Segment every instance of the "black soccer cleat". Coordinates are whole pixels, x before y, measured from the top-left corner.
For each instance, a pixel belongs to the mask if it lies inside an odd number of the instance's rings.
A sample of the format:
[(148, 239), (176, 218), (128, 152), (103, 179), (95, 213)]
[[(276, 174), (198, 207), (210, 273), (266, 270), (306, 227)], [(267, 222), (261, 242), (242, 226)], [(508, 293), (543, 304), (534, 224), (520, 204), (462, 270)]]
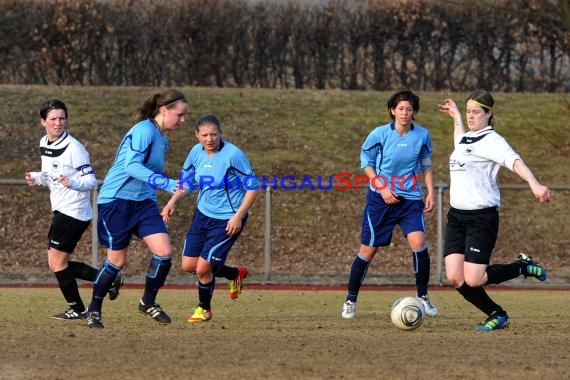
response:
[(53, 319), (64, 320), (73, 320), (84, 319), (88, 316), (87, 315), (86, 311), (80, 312), (75, 311), (73, 308), (70, 308), (65, 311), (61, 313), (52, 316)]
[(139, 311), (142, 313), (147, 315), (151, 317), (156, 321), (162, 324), (168, 324), (171, 322), (171, 318), (162, 310), (159, 304), (149, 305), (145, 305), (141, 300), (139, 304)]
[(108, 294), (109, 300), (114, 300), (119, 296), (120, 290), (123, 285), (124, 281), (124, 277), (120, 274), (119, 273), (113, 282), (110, 289), (109, 288)]
[(96, 312), (92, 311), (94, 312), (88, 312), (87, 315), (87, 324), (89, 328), (95, 329), (99, 329), (104, 328), (102, 321), (101, 313), (100, 312)]

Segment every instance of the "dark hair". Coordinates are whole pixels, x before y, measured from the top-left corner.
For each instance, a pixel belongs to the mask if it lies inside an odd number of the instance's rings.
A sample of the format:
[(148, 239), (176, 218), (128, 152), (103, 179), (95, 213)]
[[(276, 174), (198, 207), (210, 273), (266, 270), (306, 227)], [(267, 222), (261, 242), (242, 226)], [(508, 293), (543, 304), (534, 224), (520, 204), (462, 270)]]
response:
[(420, 108), (420, 98), (411, 91), (407, 90), (403, 90), (405, 91), (400, 91), (394, 94), (387, 102), (388, 112), (393, 121), (395, 118), (391, 111), (392, 109), (396, 108), (399, 102), (404, 101), (409, 101), (412, 105), (412, 107), (415, 113), (418, 113)]
[(206, 124), (210, 124), (215, 125), (219, 132), (221, 132), (221, 123), (219, 119), (216, 115), (212, 114), (206, 114), (201, 116), (197, 119), (196, 126), (195, 125), (196, 132), (199, 132), (199, 128), (203, 125)]
[(467, 101), (472, 100), (478, 103), (484, 111), (486, 113), (492, 112), (489, 120), (489, 125), (494, 126), (495, 122), (492, 111), (494, 106), (494, 99), (489, 91), (479, 89), (472, 92), (467, 99)]
[(40, 109), (39, 114), (42, 120), (46, 120), (48, 114), (51, 110), (55, 109), (59, 109), (64, 110), (65, 116), (67, 120), (68, 115), (68, 111), (66, 106), (64, 102), (60, 100), (56, 99), (51, 99), (43, 103)]
[(155, 94), (146, 99), (142, 106), (138, 109), (135, 118), (136, 122), (147, 119), (154, 118), (158, 114), (160, 107), (165, 106), (169, 109), (175, 106), (179, 102), (183, 102), (188, 104), (186, 97), (179, 90), (170, 89), (162, 93)]

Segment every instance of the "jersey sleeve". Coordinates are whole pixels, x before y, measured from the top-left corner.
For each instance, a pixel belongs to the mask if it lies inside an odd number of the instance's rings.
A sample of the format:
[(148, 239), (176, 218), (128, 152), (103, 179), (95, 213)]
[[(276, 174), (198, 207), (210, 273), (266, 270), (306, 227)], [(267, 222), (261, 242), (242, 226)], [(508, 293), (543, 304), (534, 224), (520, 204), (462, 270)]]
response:
[(196, 179), (196, 148), (190, 149), (190, 151), (183, 165), (182, 169), (180, 173), (179, 184), (179, 189), (184, 189), (190, 192), (191, 191), (197, 190), (198, 183)]
[(433, 149), (431, 139), (430, 133), (426, 133), (423, 143), (423, 144), (420, 150), (420, 164), (422, 172), (432, 167), (432, 164), (431, 157)]
[(512, 171), (514, 170), (514, 164), (517, 159), (521, 159), (519, 154), (515, 151), (503, 137), (497, 134), (493, 135), (494, 140), (492, 144), (485, 145), (489, 148), (485, 152), (485, 158), (486, 158)]
[(82, 192), (93, 190), (97, 184), (97, 180), (90, 162), (89, 155), (85, 148), (81, 145), (73, 145), (73, 148), (71, 156), (71, 164), (75, 171), (75, 172), (70, 179), (70, 189), (78, 191), (84, 191)]
[[(124, 165), (125, 172), (130, 176), (146, 183), (152, 182), (155, 187), (161, 190), (172, 192), (176, 189), (177, 181), (169, 178), (161, 173), (157, 173), (145, 166), (146, 161), (151, 152), (152, 147), (154, 140), (154, 132), (151, 128), (147, 128), (144, 124), (140, 124), (131, 130), (130, 141), (127, 142)], [(159, 178), (161, 183), (158, 183)]]
[(360, 166), (362, 170), (367, 167), (371, 167), (376, 169), (376, 164), (378, 155), (381, 154), (382, 143), (378, 135), (378, 129), (375, 129), (368, 135), (361, 147), (360, 158)]
[(235, 175), (239, 178), (239, 183), (243, 184), (244, 188), (247, 190), (253, 190), (259, 188), (259, 180), (256, 176), (249, 160), (243, 151), (237, 149), (235, 154), (232, 157), (231, 162)]

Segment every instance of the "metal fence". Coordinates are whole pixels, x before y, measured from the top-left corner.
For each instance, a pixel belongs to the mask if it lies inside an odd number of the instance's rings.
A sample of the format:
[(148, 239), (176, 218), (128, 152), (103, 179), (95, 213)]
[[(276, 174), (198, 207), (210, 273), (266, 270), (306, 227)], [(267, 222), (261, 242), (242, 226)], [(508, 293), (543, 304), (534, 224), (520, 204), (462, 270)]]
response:
[[(273, 258), (272, 245), (273, 238), (272, 231), (272, 220), (273, 206), (272, 195), (274, 191), (270, 184), (264, 189), (264, 221), (263, 225), (264, 253), (263, 278), (266, 282), (272, 279)], [(443, 284), (443, 240), (445, 224), (444, 217), (444, 209), (446, 205), (443, 199), (450, 186), (446, 183), (437, 183), (435, 186), (437, 193), (436, 211), (437, 227), (436, 271), (431, 281), (439, 284)], [(99, 264), (99, 250), (96, 223), (91, 223), (91, 261), (93, 266), (97, 267)], [(26, 185), (26, 181), (18, 179), (0, 179), (0, 186), (7, 186), (11, 185), (22, 186)], [(499, 186), (503, 190), (530, 190), (526, 184), (508, 184)], [(98, 195), (98, 188), (92, 191), (92, 201), (94, 216), (93, 220), (97, 220), (98, 209), (96, 200)], [(553, 191), (570, 191), (570, 185), (549, 186)]]

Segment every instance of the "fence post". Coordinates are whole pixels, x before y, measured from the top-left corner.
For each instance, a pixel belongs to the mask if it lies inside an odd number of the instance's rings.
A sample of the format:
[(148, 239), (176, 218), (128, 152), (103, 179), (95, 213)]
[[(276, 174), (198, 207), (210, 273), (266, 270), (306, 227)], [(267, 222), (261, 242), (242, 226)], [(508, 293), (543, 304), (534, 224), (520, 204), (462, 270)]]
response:
[(97, 198), (98, 196), (98, 185), (93, 190), (91, 194), (91, 199), (93, 214), (93, 218), (91, 222), (91, 260), (93, 268), (99, 268), (99, 259), (98, 254), (99, 242), (97, 230), (98, 212)]
[(266, 186), (265, 199), (265, 223), (264, 236), (265, 246), (264, 251), (265, 255), (264, 266), (264, 280), (268, 281), (271, 277), (272, 259), (272, 252), (271, 229), (271, 196), (272, 188), (269, 184)]
[(437, 258), (436, 277), (436, 281), (439, 285), (443, 285), (443, 276), (442, 272), (443, 272), (442, 266), (443, 262), (443, 210), (443, 190), (446, 184), (440, 183), (436, 185), (437, 189), (437, 199), (436, 203), (437, 205)]

